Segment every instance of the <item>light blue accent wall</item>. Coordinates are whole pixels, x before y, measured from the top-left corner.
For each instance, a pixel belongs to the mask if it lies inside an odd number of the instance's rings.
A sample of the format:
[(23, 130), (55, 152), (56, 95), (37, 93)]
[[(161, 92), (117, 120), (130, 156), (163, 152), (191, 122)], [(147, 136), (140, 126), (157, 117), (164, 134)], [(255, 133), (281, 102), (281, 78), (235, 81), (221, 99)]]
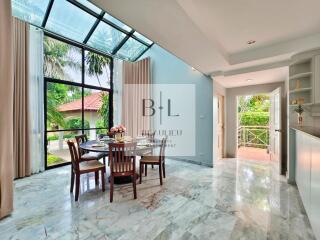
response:
[[(213, 84), (212, 79), (197, 71), (192, 69), (189, 65), (159, 46), (155, 44), (140, 58), (150, 57), (151, 61), (152, 77), (153, 84), (194, 84), (196, 91), (195, 96), (196, 106), (195, 126), (196, 124), (195, 148), (196, 152), (195, 156), (183, 157), (178, 157), (180, 159), (208, 166), (213, 166), (213, 90)], [(183, 94), (183, 91), (176, 94)]]

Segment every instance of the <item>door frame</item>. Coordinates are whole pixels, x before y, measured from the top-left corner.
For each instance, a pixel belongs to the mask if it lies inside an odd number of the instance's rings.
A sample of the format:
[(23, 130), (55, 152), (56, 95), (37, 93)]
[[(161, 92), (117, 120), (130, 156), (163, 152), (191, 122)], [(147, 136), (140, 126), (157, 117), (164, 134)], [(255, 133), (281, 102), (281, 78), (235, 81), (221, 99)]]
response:
[[(224, 158), (225, 154), (224, 155), (225, 149), (225, 96), (221, 94), (217, 94), (217, 110), (218, 114), (217, 119), (217, 139), (218, 159), (220, 159)], [(221, 137), (222, 139), (220, 142), (220, 138), (219, 137), (221, 133)], [(221, 142), (221, 147), (220, 148), (220, 144)], [(221, 119), (221, 123), (220, 121)]]

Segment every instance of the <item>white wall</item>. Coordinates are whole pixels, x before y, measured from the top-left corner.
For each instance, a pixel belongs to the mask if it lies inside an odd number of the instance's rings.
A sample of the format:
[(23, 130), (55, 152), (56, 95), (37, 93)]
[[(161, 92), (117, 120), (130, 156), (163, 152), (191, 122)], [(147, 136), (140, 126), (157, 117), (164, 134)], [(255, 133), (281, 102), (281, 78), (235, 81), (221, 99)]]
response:
[[(218, 136), (217, 132), (218, 118), (218, 95), (221, 95), (225, 97), (225, 101), (226, 101), (226, 88), (225, 88), (215, 81), (213, 79), (213, 162), (214, 164), (217, 159), (218, 161)], [(224, 139), (224, 146), (226, 146), (226, 136)], [(226, 120), (226, 111), (224, 111), (225, 115), (225, 122)], [(226, 104), (225, 102), (224, 106), (225, 109)], [(225, 156), (225, 152), (224, 150), (224, 154)]]
[[(261, 93), (268, 93), (272, 92), (275, 88), (281, 87), (283, 94), (283, 98), (285, 98), (285, 86), (284, 82), (279, 82), (275, 83), (266, 84), (258, 85), (253, 85), (244, 87), (232, 88), (228, 88), (226, 91), (226, 117), (227, 115), (225, 127), (226, 131), (226, 157), (236, 157), (237, 145), (237, 98), (238, 96), (258, 94)], [(285, 107), (283, 111), (285, 113)], [(285, 118), (282, 119), (285, 121)]]
[[(195, 104), (196, 110), (195, 119), (195, 154), (192, 156), (177, 156), (175, 159), (183, 160), (212, 167), (213, 166), (212, 131), (213, 123), (212, 118), (213, 114), (212, 99), (213, 94), (212, 79), (205, 75), (197, 71), (192, 70), (191, 66), (185, 63), (159, 46), (155, 44), (140, 58), (151, 57), (152, 80), (154, 84), (190, 84), (195, 86)], [(183, 95), (184, 92), (177, 93), (189, 99), (189, 95)], [(157, 128), (156, 124), (154, 127)]]

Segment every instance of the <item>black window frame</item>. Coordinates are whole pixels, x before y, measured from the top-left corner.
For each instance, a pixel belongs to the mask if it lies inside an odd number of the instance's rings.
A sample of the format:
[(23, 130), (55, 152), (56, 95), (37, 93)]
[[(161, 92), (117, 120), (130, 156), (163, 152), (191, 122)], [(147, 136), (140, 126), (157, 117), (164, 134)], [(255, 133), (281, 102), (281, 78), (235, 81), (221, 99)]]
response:
[[(133, 33), (136, 32), (132, 27), (126, 24), (128, 26), (131, 28), (131, 31), (128, 31), (122, 28), (110, 21), (104, 18), (104, 16), (106, 13), (114, 18), (111, 14), (108, 13), (101, 9), (100, 13), (95, 12), (86, 6), (75, 0), (65, 0), (72, 4), (80, 9), (85, 12), (96, 18), (96, 20), (81, 44), (85, 44), (86, 45), (92, 35), (95, 31), (100, 22), (103, 22), (121, 32), (126, 35), (122, 41), (115, 46), (111, 53), (107, 53), (103, 51), (98, 52), (104, 52), (103, 56), (104, 55), (113, 56), (119, 57), (117, 58), (123, 59), (117, 55), (117, 53), (125, 43), (130, 37), (134, 39), (147, 47), (144, 51), (143, 51), (131, 61), (133, 62), (137, 61), (140, 57), (154, 45), (153, 40), (151, 44), (147, 43), (134, 35)], [(49, 1), (42, 23), (40, 27), (48, 33), (52, 33), (46, 29), (46, 25), (52, 9), (55, 0), (49, 0)], [(95, 7), (96, 5), (91, 2)], [(57, 35), (59, 34), (54, 34)]]
[[(113, 92), (114, 94), (113, 85), (113, 67), (114, 59), (110, 55), (104, 54), (91, 48), (85, 46), (74, 41), (59, 37), (59, 36), (45, 32), (45, 36), (65, 43), (76, 47), (81, 49), (81, 53), (82, 57), (81, 62), (82, 67), (81, 72), (81, 83), (52, 78), (44, 76), (44, 124), (44, 144), (45, 166), (45, 170), (53, 169), (59, 167), (65, 166), (71, 164), (71, 162), (67, 162), (50, 166), (49, 167), (47, 163), (48, 145), (47, 137), (48, 133), (53, 132), (67, 132), (76, 130), (81, 131), (83, 135), (86, 130), (99, 130), (97, 129), (109, 130), (113, 125)], [(82, 89), (82, 98), (81, 96), (82, 104), (82, 129), (71, 129), (49, 130), (47, 128), (47, 89), (48, 83), (53, 83), (62, 84), (79, 87)], [(84, 128), (85, 121), (84, 116), (84, 89), (90, 89), (103, 91), (108, 92), (109, 98), (109, 109), (108, 124), (108, 128)], [(100, 87), (88, 84), (85, 83), (85, 51), (90, 51), (110, 59), (110, 88)]]

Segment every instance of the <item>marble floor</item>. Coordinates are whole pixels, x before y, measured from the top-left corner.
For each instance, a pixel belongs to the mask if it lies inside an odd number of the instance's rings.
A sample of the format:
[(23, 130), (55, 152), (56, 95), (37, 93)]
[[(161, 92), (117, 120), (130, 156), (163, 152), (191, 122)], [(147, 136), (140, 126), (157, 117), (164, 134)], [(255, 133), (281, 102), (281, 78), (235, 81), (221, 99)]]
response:
[(133, 201), (132, 185), (116, 185), (114, 203), (109, 203), (109, 184), (104, 194), (94, 186), (94, 176), (83, 176), (81, 183), (81, 193), (79, 202), (75, 203), (69, 192), (69, 166), (52, 170), (23, 179), (15, 181), (15, 210), (11, 216), (0, 221), (0, 239), (121, 239), (199, 239), (203, 240), (208, 239), (251, 239), (255, 240), (264, 239), (315, 239), (296, 188), (287, 184), (283, 179), (274, 176), (272, 169), (268, 162), (234, 159), (225, 159), (217, 162), (214, 168), (210, 168), (172, 160), (167, 160), (167, 177), (164, 181), (163, 186), (159, 186), (158, 169), (148, 170), (148, 177), (143, 179), (143, 183), (138, 185), (138, 199)]

